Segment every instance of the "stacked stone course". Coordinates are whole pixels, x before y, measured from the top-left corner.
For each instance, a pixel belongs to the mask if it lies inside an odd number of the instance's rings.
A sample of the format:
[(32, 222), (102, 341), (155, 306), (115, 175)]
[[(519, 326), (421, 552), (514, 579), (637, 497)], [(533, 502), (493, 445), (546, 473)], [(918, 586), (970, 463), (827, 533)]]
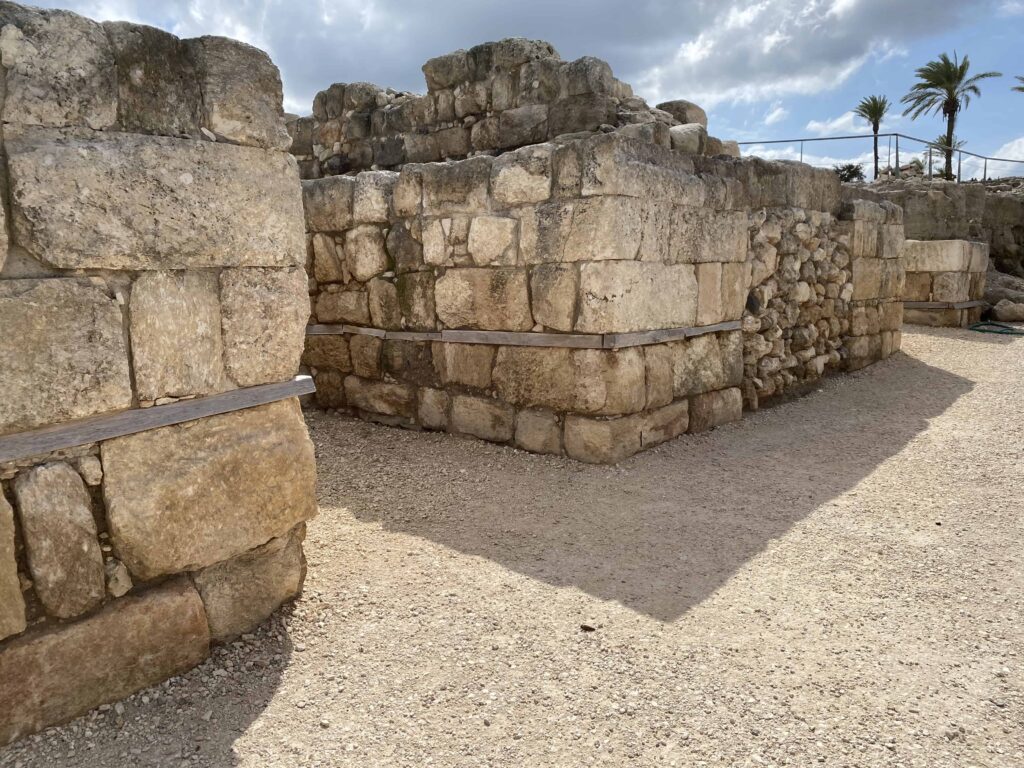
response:
[(907, 322), (934, 326), (959, 327), (978, 322), (983, 312), (989, 247), (987, 243), (961, 240), (907, 240), (905, 261), (907, 273), (906, 286), (903, 297), (908, 304), (905, 313)]
[(35, 436), (80, 434), (122, 416), (159, 413), (291, 381), (298, 369), (308, 312), (300, 183), (282, 117), (280, 76), (265, 53), (223, 38), (180, 39), (156, 29), (123, 23), (99, 24), (68, 12), (32, 9), (5, 2), (0, 3), (1, 114), (4, 165), (0, 230), (0, 455), (0, 586), (0, 744), (149, 686), (201, 662), (215, 643), (248, 631), (302, 586), (304, 523), (316, 513), (313, 452), (295, 397), (92, 442), (82, 437), (55, 451), (27, 455), (12, 448)]

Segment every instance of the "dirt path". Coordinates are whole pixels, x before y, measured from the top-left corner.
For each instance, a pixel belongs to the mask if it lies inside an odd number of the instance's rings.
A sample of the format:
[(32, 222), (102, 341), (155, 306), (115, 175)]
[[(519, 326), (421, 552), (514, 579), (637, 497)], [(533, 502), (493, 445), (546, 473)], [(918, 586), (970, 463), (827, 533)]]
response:
[(833, 379), (812, 395), (702, 436), (680, 439), (613, 468), (591, 467), (447, 436), (402, 432), (315, 413), (308, 418), (319, 453), (321, 516), (309, 527), (307, 592), (292, 610), (187, 675), (125, 703), (0, 751), (3, 766), (558, 766), (613, 765), (742, 766), (1024, 766), (1024, 581), (1021, 489), (1024, 473), (1024, 342), (955, 330), (904, 334), (904, 354), (852, 376)]

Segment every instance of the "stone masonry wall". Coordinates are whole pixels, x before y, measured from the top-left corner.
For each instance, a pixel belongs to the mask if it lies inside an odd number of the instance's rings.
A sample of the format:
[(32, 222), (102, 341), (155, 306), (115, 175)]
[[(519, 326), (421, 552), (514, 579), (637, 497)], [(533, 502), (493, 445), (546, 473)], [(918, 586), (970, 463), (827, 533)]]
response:
[(559, 136), (581, 132), (621, 130), (690, 153), (738, 154), (738, 145), (707, 137), (707, 118), (699, 107), (682, 101), (668, 102), (653, 110), (628, 85), (616, 79), (607, 63), (590, 56), (566, 63), (549, 43), (535, 40), (506, 39), (432, 58), (423, 67), (427, 88), (426, 95), (398, 92), (367, 83), (337, 83), (315, 96), (312, 116), (290, 122), (294, 143), (291, 151), (299, 157), (304, 179), (362, 170), (396, 168), (406, 163), (420, 163), (462, 158), (545, 142)]
[[(3, 165), (0, 234), (0, 443), (41, 428), (56, 429), (79, 419), (183, 407), (183, 401), (291, 379), (298, 369), (308, 311), (300, 186), (281, 111), (280, 75), (265, 53), (221, 37), (181, 40), (156, 29), (121, 23), (99, 24), (68, 12), (31, 9), (0, 2), (0, 62)], [(316, 513), (313, 452), (296, 398), (0, 462), (0, 744), (161, 681), (204, 660), (212, 643), (246, 632), (302, 587), (304, 523)]]
[[(907, 240), (905, 260), (907, 273), (904, 301), (954, 305), (980, 301), (984, 298), (989, 248), (988, 243), (960, 240)], [(954, 306), (908, 306), (905, 311), (906, 321), (925, 325), (955, 327), (965, 326), (979, 320), (983, 306), (962, 307)]]

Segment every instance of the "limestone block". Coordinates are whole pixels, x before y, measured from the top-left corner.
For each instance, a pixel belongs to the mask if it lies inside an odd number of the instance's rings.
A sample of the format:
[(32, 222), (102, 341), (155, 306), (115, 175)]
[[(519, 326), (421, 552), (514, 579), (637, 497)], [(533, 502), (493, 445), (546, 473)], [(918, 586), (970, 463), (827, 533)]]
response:
[(498, 348), (493, 373), (493, 385), (502, 399), (518, 407), (530, 407), (590, 414), (613, 415), (636, 412), (644, 408), (646, 396), (644, 359), (642, 349), (608, 350), (502, 346)]
[(514, 412), (511, 407), (499, 401), (488, 398), (463, 395), (455, 395), (452, 399), (451, 410), (450, 431), (473, 436), (493, 442), (508, 442), (514, 437)]
[(13, 509), (0, 491), (0, 641), (9, 636), (22, 632), (26, 627), (25, 603), (22, 593), (17, 569), (14, 518)]
[(446, 231), (446, 223), (450, 228), (451, 219), (435, 219), (423, 224), (422, 232), (423, 254), (424, 261), (427, 265), (440, 266), (446, 263), (451, 253), (448, 243), (448, 235)]
[(8, 128), (4, 131), (11, 184), (11, 205), (17, 241), (39, 260), (57, 268), (128, 269), (177, 269), (222, 266), (287, 266), (304, 264), (305, 248), (297, 169), (294, 159), (284, 153), (200, 141), (122, 133), (73, 130)]
[(200, 116), (202, 97), (197, 67), (188, 45), (173, 35), (157, 28), (124, 22), (106, 22), (102, 25), (110, 38), (116, 63), (118, 94), (118, 126), (123, 131), (178, 136), (199, 136), (201, 124)]
[(391, 330), (400, 330), (402, 326), (402, 313), (396, 284), (384, 278), (375, 278), (367, 284), (369, 309), (372, 326), (377, 328)]
[(969, 295), (972, 300), (984, 299), (985, 295), (986, 276), (988, 272), (969, 272), (970, 282)]
[(646, 383), (646, 395), (645, 408), (650, 409), (668, 405), (674, 397), (673, 356), (672, 348), (668, 343), (643, 346)]
[(636, 453), (641, 449), (642, 417), (634, 416), (612, 419), (595, 419), (570, 414), (566, 417), (564, 431), (564, 444), (566, 454), (579, 461), (598, 464), (609, 464), (616, 463)]
[(12, 432), (130, 407), (132, 399), (128, 359), (122, 326), (121, 309), (102, 287), (82, 279), (0, 280), (0, 393), (0, 434)]
[(366, 412), (399, 417), (411, 420), (415, 418), (417, 407), (415, 387), (410, 385), (367, 380), (356, 376), (348, 376), (345, 380), (345, 391), (349, 404)]
[(741, 149), (738, 142), (734, 140), (723, 140), (722, 143), (721, 154), (728, 157), (737, 158), (741, 158)]
[(970, 275), (965, 272), (941, 272), (933, 275), (933, 285), (932, 289), (933, 301), (944, 302), (960, 302), (969, 300)]
[(669, 130), (672, 150), (687, 154), (704, 154), (707, 137), (706, 128), (696, 123), (671, 126)]
[(364, 171), (356, 176), (353, 203), (355, 224), (387, 224), (389, 220), (390, 202), (399, 174), (392, 171)]
[(529, 104), (502, 111), (499, 116), (498, 135), (498, 147), (506, 149), (545, 142), (549, 134), (548, 119), (549, 106), (545, 104)]
[(459, 268), (447, 270), (444, 275), (437, 279), (435, 286), (435, 299), (438, 317), (447, 328), (469, 328), (485, 330), (530, 331), (534, 325), (530, 311), (526, 271), (519, 269), (497, 268)]
[(241, 42), (221, 37), (205, 36), (186, 41), (197, 64), (200, 76), (204, 125), (216, 135), (240, 144), (286, 151), (292, 142), (284, 123), (283, 94), (279, 71), (265, 52)]
[(492, 158), (487, 156), (479, 156), (470, 159), (449, 163), (441, 163), (415, 166), (422, 179), (422, 199), (423, 213), (427, 215), (450, 215), (456, 213), (481, 213), (487, 211), (488, 201), (488, 184), (491, 170)]
[(304, 526), (300, 525), (284, 536), (272, 539), (264, 545), (234, 558), (208, 567), (194, 574), (194, 582), (202, 599), (209, 625), (211, 639), (216, 642), (225, 642), (254, 629), (283, 603), (294, 598), (300, 593), (305, 576), (306, 566), (302, 550)]
[(437, 387), (439, 381), (432, 357), (431, 344), (408, 340), (386, 339), (383, 345), (381, 358), (383, 371), (388, 378), (412, 383), (421, 386)]
[(718, 426), (740, 420), (742, 416), (742, 397), (740, 388), (734, 387), (727, 389), (703, 393), (694, 396), (690, 399), (689, 420), (688, 431), (692, 433), (703, 432)]
[(477, 266), (514, 266), (517, 261), (518, 248), (517, 225), (516, 219), (490, 215), (474, 217), (470, 225), (468, 245), (469, 254)]
[(851, 235), (850, 249), (852, 258), (875, 258), (879, 256), (879, 224), (869, 218), (868, 220), (856, 220), (850, 223)]
[(547, 133), (552, 138), (563, 134), (596, 130), (602, 125), (610, 125), (616, 122), (617, 99), (607, 94), (593, 93), (582, 93), (559, 99), (550, 105), (547, 116)]
[(534, 320), (547, 328), (562, 332), (572, 332), (576, 314), (577, 298), (579, 294), (579, 274), (573, 265), (552, 264), (541, 264), (532, 268), (530, 272), (530, 296)]
[(862, 300), (876, 298), (880, 296), (882, 276), (882, 260), (875, 258), (859, 258), (852, 261), (853, 300)]
[(689, 425), (689, 402), (684, 399), (670, 404), (643, 415), (641, 423), (641, 448), (647, 448), (674, 438), (686, 432)]
[(365, 282), (388, 270), (390, 265), (384, 236), (380, 228), (374, 225), (359, 225), (345, 232), (344, 247), (347, 271), (356, 281)]
[(464, 386), (479, 389), (489, 389), (492, 381), (492, 372), (495, 356), (495, 347), (490, 345), (448, 343), (450, 342), (433, 342), (432, 347), (434, 364), (441, 382), (446, 385)]
[(904, 293), (905, 273), (902, 261), (897, 259), (882, 259), (880, 267), (879, 298), (887, 299), (900, 297)]
[(681, 124), (698, 124), (707, 129), (707, 116), (705, 110), (693, 103), (685, 100), (674, 100), (659, 103), (656, 108), (667, 112)]
[(561, 440), (561, 425), (557, 415), (550, 411), (527, 409), (519, 412), (516, 417), (514, 442), (517, 447), (533, 453), (558, 455), (562, 453)]
[(347, 271), (343, 248), (333, 235), (320, 233), (316, 233), (312, 235), (313, 261), (313, 276), (318, 283), (335, 283), (346, 282), (350, 277)]
[(99, 705), (116, 701), (200, 664), (209, 654), (209, 630), (201, 599), (187, 579), (177, 579), (142, 594), (126, 596), (109, 604), (105, 609), (81, 621), (53, 626), (44, 632), (17, 639), (0, 651), (0, 744), (10, 741), (54, 724), (65, 722)]
[(613, 133), (599, 135), (575, 142), (573, 149), (578, 155), (580, 193), (585, 196), (600, 195), (621, 195), (640, 198), (669, 200), (678, 205), (703, 206), (706, 198), (706, 188), (702, 179), (694, 174), (694, 162), (691, 156), (675, 152), (651, 143), (632, 140)]
[(521, 210), (521, 250), (525, 261), (531, 263), (589, 261), (611, 259), (632, 260), (640, 253), (644, 237), (646, 220), (651, 216), (650, 206), (644, 201), (633, 198), (614, 196), (603, 196), (581, 200), (543, 204), (534, 209)]
[(671, 210), (670, 261), (685, 263), (720, 262), (744, 262), (747, 257), (749, 237), (747, 229), (747, 214), (742, 211), (717, 211), (706, 208), (676, 206)]
[(290, 380), (296, 374), (304, 343), (305, 329), (309, 316), (309, 306), (306, 275), (301, 268), (279, 269), (225, 269), (220, 276), (223, 333), (227, 371), (236, 384), (243, 387)]
[(417, 165), (407, 165), (401, 171), (393, 189), (391, 203), (392, 211), (396, 217), (411, 217), (416, 216), (421, 212), (422, 192), (422, 175)]
[(936, 240), (930, 241), (906, 240), (903, 254), (904, 264), (907, 271), (918, 272), (967, 272), (970, 266), (971, 254), (967, 246), (967, 241), (959, 240)]
[(661, 122), (649, 122), (628, 124), (617, 129), (616, 132), (626, 137), (641, 141), (654, 143), (667, 148), (671, 148), (671, 134), (669, 126)]
[(984, 273), (988, 270), (989, 262), (989, 252), (990, 248), (988, 243), (982, 242), (968, 241), (965, 246), (968, 257), (968, 271), (972, 273)]
[(881, 339), (879, 335), (872, 336), (862, 336), (847, 338), (846, 343), (848, 354), (846, 364), (847, 370), (857, 370), (881, 359)]
[(878, 256), (887, 259), (892, 259), (899, 258), (902, 254), (905, 245), (904, 228), (902, 224), (884, 224), (879, 226), (878, 235)]
[(368, 295), (366, 291), (352, 290), (348, 291), (321, 291), (316, 300), (315, 311), (318, 322), (329, 324), (346, 323), (361, 326), (369, 326), (371, 322), (370, 312), (368, 302)]
[(296, 399), (292, 399), (178, 425), (156, 429), (104, 442), (101, 449), (105, 475), (103, 490), (111, 538), (117, 555), (137, 578), (148, 580), (165, 574), (202, 568), (266, 543), (316, 514), (314, 452)]
[(341, 232), (350, 228), (354, 222), (354, 204), (355, 178), (348, 176), (329, 176), (324, 178), (301, 181), (306, 230), (310, 232)]
[(396, 280), (396, 288), (404, 326), (407, 330), (420, 331), (433, 331), (437, 324), (434, 294), (435, 277), (429, 272), (414, 272), (399, 275)]
[(689, 264), (667, 265), (658, 263), (617, 261), (583, 263), (580, 268), (580, 302), (576, 330), (585, 333), (627, 332), (694, 325), (697, 311), (697, 284), (693, 266)]
[(473, 64), (467, 51), (460, 49), (452, 53), (430, 59), (422, 66), (428, 88), (432, 91), (445, 89), (470, 80)]
[(996, 319), (1003, 322), (1024, 322), (1024, 304), (1012, 302), (1006, 299), (1002, 299), (994, 306), (994, 314)]
[(117, 75), (109, 38), (100, 24), (67, 11), (38, 9), (5, 3), (0, 8), (0, 52), (5, 74), (5, 96), (2, 109), (2, 123), (53, 127), (83, 125), (97, 130), (114, 127), (117, 117)]
[(734, 339), (732, 334), (707, 334), (678, 342), (673, 342), (670, 346), (672, 353), (673, 392), (675, 398), (688, 397), (709, 391), (738, 386), (742, 377), (742, 349), (738, 339)]
[(348, 337), (341, 335), (314, 335), (305, 337), (305, 348), (302, 355), (302, 364), (306, 366), (320, 370), (334, 370), (347, 373), (352, 371), (352, 363)]
[(81, 477), (73, 468), (63, 462), (54, 462), (19, 473), (13, 485), (30, 569), (36, 592), (48, 614), (63, 619), (73, 618), (99, 605), (106, 595), (104, 567), (89, 495)]
[(136, 390), (140, 400), (208, 394), (233, 388), (225, 376), (221, 326), (221, 304), (216, 274), (209, 272), (178, 272), (156, 271), (141, 274), (132, 287), (129, 307), (130, 331)]
[(352, 371), (359, 377), (369, 379), (376, 379), (381, 377), (381, 363), (380, 359), (383, 342), (381, 338), (359, 334), (349, 336), (349, 349), (352, 362)]
[(515, 151), (505, 153), (494, 160), (491, 172), (491, 193), (495, 202), (499, 205), (516, 205), (541, 202), (549, 198), (551, 191), (552, 168), (551, 164), (553, 148), (549, 143), (524, 147)]
[(931, 301), (931, 288), (933, 273), (927, 272), (907, 272), (905, 286), (902, 298), (907, 301)]
[(396, 273), (400, 275), (404, 273), (422, 270), (424, 267), (423, 248), (410, 229), (405, 223), (397, 223), (388, 230), (386, 241), (387, 252), (393, 264)]
[(347, 404), (344, 387), (345, 374), (336, 370), (319, 370), (313, 376), (315, 388), (315, 402), (321, 409), (344, 408)]
[(426, 429), (446, 430), (449, 424), (448, 415), (451, 397), (445, 390), (425, 387), (418, 390), (417, 395), (417, 422)]

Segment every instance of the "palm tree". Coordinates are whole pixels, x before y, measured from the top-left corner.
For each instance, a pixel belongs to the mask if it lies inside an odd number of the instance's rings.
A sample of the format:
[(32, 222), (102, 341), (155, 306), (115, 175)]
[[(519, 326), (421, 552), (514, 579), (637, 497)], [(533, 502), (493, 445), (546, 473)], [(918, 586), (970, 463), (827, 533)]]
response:
[(961, 63), (954, 52), (954, 58), (950, 59), (946, 53), (942, 53), (938, 60), (929, 62), (915, 72), (918, 80), (900, 101), (908, 106), (904, 113), (915, 119), (927, 113), (942, 114), (946, 120), (945, 161), (945, 178), (952, 178), (952, 161), (955, 125), (958, 113), (969, 105), (971, 97), (980, 97), (981, 93), (978, 84), (983, 79), (1002, 76), (997, 72), (986, 72), (969, 77), (969, 56), (965, 56)]
[[(966, 140), (959, 140), (954, 135), (952, 143), (949, 141), (946, 135), (940, 135), (931, 141), (929, 150), (942, 152), (944, 155), (953, 153), (962, 148), (967, 143)], [(947, 178), (952, 178), (952, 176), (947, 176)]]
[(890, 104), (887, 98), (883, 96), (871, 96), (863, 98), (854, 111), (854, 114), (868, 121), (871, 125), (874, 136), (874, 180), (878, 179), (879, 172), (878, 151), (878, 135), (881, 122), (888, 112)]
[(1016, 76), (1015, 80), (1018, 80), (1021, 84), (1012, 88), (1012, 90), (1024, 93), (1024, 76)]

